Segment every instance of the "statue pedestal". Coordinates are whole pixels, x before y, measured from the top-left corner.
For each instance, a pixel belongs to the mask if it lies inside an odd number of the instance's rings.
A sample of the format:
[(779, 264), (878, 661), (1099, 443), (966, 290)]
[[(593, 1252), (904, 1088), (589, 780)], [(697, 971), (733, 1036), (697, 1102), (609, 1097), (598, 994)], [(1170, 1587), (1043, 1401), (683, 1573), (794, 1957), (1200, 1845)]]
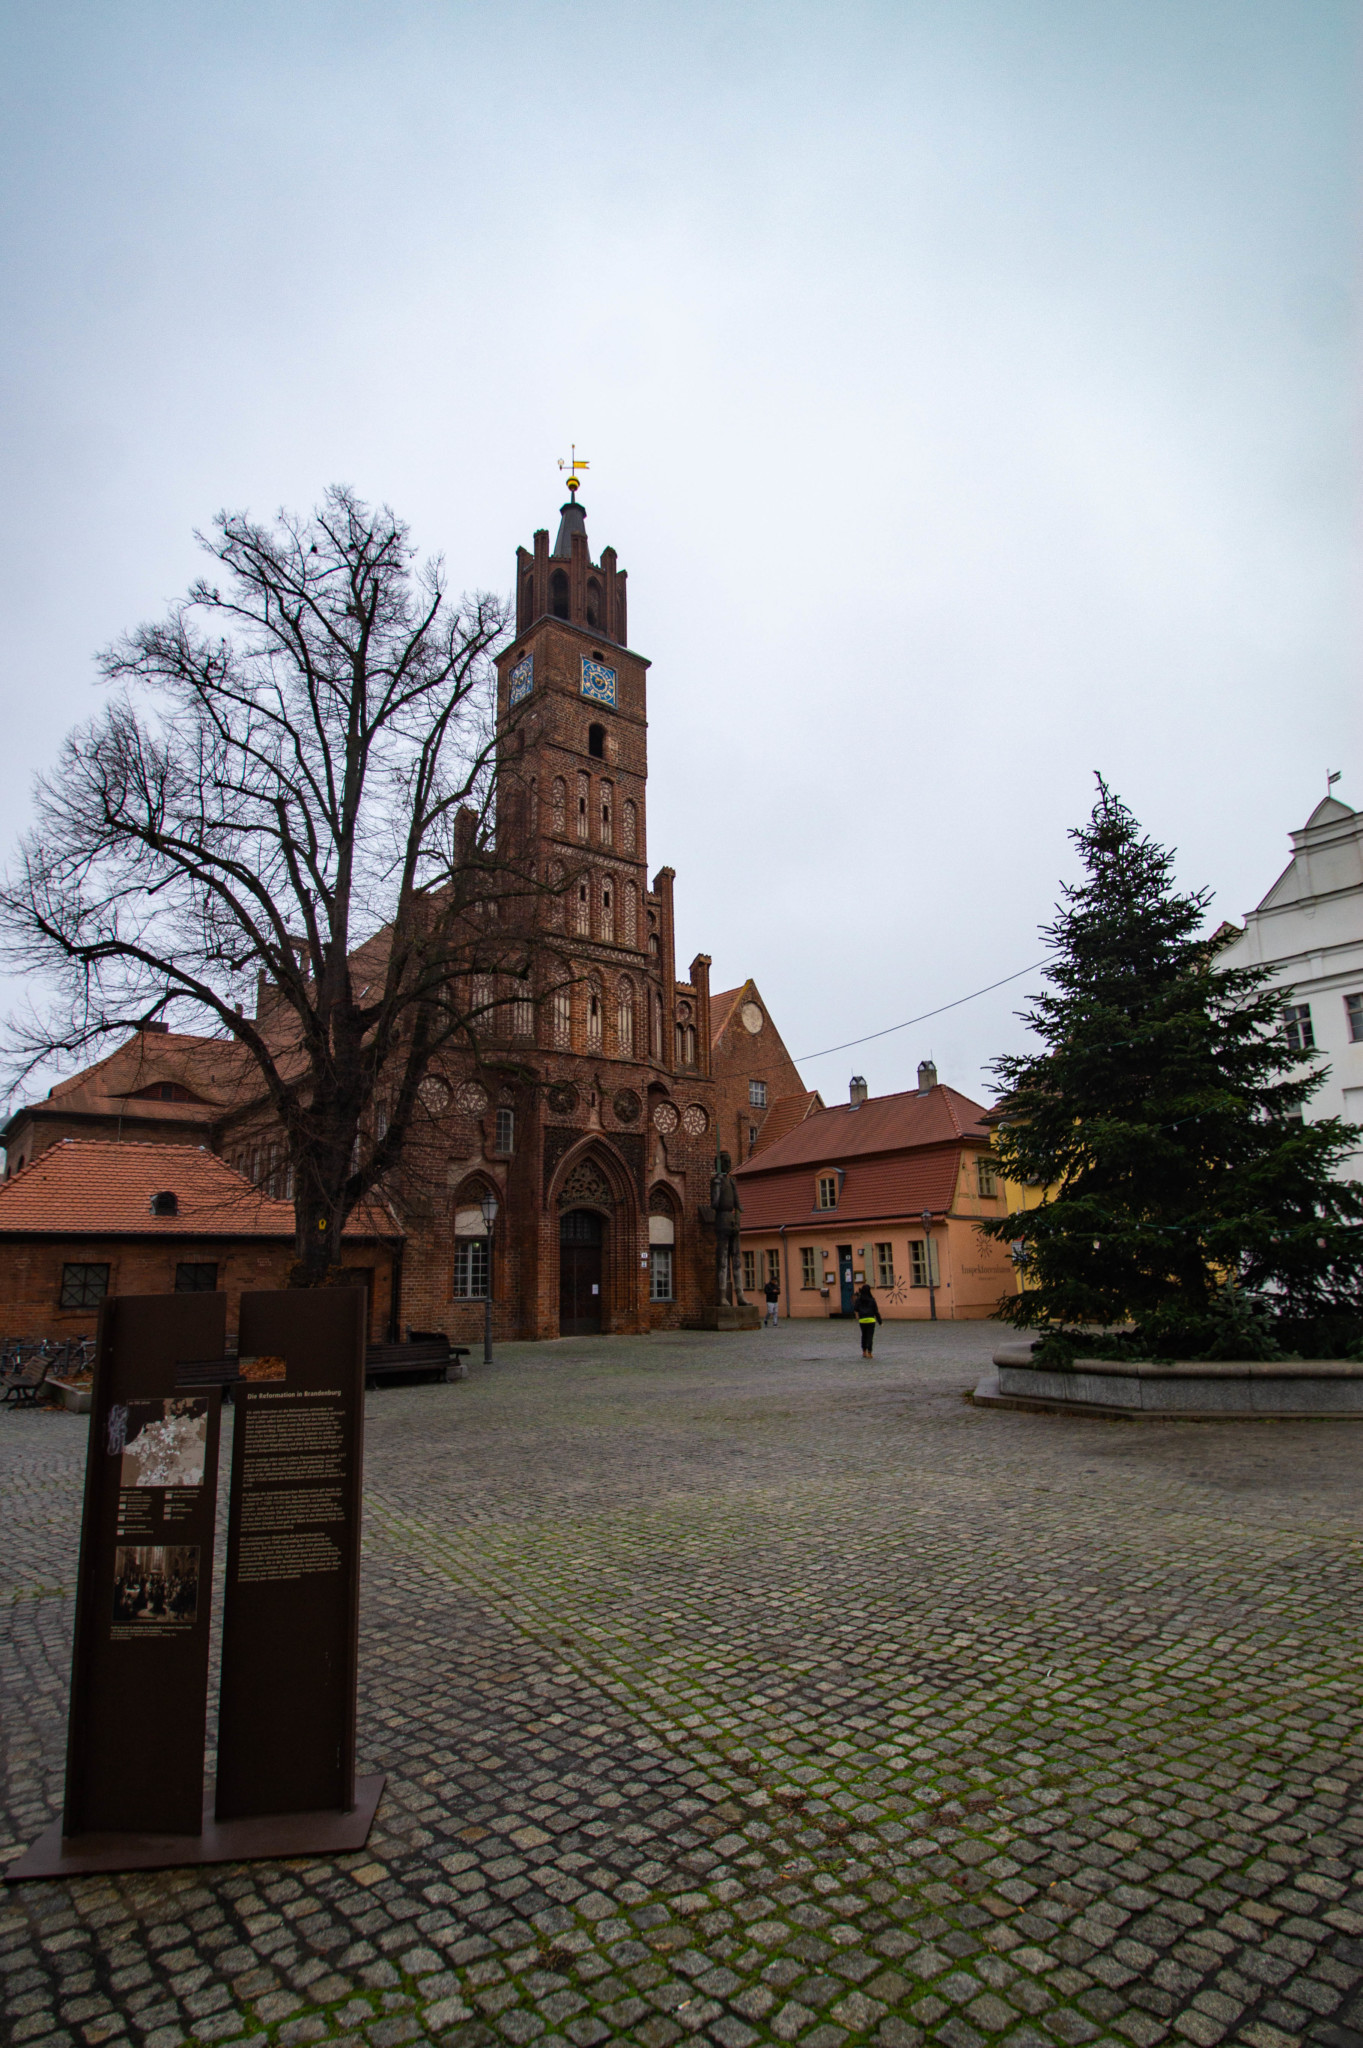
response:
[(707, 1330), (726, 1331), (759, 1329), (762, 1321), (761, 1309), (755, 1304), (749, 1303), (741, 1305), (720, 1304), (702, 1308), (700, 1316), (700, 1327)]

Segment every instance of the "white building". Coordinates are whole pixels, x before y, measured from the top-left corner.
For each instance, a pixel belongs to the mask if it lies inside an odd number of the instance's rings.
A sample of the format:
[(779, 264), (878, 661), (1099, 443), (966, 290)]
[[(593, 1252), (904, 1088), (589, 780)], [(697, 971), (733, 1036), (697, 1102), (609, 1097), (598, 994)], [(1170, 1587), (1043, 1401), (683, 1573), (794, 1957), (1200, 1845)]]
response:
[[(1289, 834), (1293, 858), (1258, 907), (1247, 915), (1244, 932), (1218, 957), (1218, 965), (1239, 967), (1262, 964), (1273, 966), (1283, 989), (1285, 1028), (1293, 1044), (1323, 1053), (1330, 1068), (1324, 1083), (1305, 1108), (1309, 1121), (1336, 1115), (1363, 1126), (1363, 814), (1327, 795), (1300, 830)], [(1350, 1178), (1358, 1175), (1363, 1166), (1363, 1149), (1346, 1168)]]

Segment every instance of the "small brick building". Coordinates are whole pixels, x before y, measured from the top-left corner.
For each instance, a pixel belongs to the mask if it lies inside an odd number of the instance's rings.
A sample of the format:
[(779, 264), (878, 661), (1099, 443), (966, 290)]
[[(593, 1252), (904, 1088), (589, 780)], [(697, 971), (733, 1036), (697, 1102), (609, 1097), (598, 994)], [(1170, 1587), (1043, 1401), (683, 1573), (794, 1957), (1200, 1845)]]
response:
[[(547, 528), (516, 556), (516, 636), (498, 659), (497, 831), (542, 877), (564, 881), (566, 893), (545, 907), (556, 946), (570, 955), (571, 985), (486, 988), (498, 1022), (478, 1061), (452, 1054), (423, 1084), (422, 1161), (395, 1191), (404, 1239), (400, 1268), (395, 1257), (389, 1321), (469, 1341), (481, 1332), (490, 1277), (495, 1333), (508, 1338), (637, 1331), (696, 1323), (714, 1295), (714, 1237), (701, 1218), (720, 1145), (739, 1163), (758, 1141), (764, 1119), (779, 1102), (785, 1127), (812, 1104), (752, 982), (712, 1003), (707, 954), (677, 973), (672, 868), (648, 869), (647, 659), (627, 646), (626, 577), (610, 547), (592, 560), (582, 505), (565, 504), (552, 551)], [(16, 1167), (58, 1141), (158, 1137), (190, 1147), (208, 1145), (268, 1197), (291, 1196), (284, 1145), (249, 1058), (236, 1044), (145, 1029), (96, 1065), (15, 1113), (1, 1136)], [(489, 1247), (482, 1204), (490, 1192), (500, 1207)], [(268, 1026), (273, 993), (261, 987), (256, 1016)], [(379, 931), (366, 945), (381, 953), (388, 935)], [(376, 1314), (385, 1312), (376, 1266)], [(122, 1263), (110, 1282), (124, 1292)]]
[[(186, 1142), (154, 1143), (61, 1137), (0, 1185), (0, 1335), (62, 1340), (94, 1335), (99, 1303), (106, 1295), (218, 1290), (227, 1293), (228, 1333), (234, 1334), (241, 1292), (284, 1288), (295, 1255), (293, 1206), (269, 1196), (204, 1148)], [(370, 1336), (387, 1336), (403, 1240), (394, 1223), (371, 1211), (351, 1218), (345, 1233), (343, 1261), (370, 1290)]]

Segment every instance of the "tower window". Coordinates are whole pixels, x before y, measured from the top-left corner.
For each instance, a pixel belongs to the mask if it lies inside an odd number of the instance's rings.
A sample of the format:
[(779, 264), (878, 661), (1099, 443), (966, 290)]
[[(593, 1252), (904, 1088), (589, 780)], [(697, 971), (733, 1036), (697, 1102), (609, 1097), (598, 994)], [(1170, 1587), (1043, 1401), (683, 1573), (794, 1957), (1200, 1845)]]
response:
[(605, 758), (605, 727), (594, 722), (589, 728), (588, 737), (588, 753), (595, 758)]
[(552, 613), (556, 618), (565, 619), (569, 618), (569, 581), (566, 572), (560, 569), (552, 573), (550, 584)]
[(601, 586), (594, 578), (588, 580), (587, 593), (587, 623), (591, 628), (601, 625)]

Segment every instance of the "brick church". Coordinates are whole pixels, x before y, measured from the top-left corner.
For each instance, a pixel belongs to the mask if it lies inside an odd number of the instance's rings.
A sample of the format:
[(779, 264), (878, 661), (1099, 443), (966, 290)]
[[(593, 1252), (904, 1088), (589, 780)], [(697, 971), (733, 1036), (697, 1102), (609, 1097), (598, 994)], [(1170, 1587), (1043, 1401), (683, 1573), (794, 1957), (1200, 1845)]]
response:
[[(626, 577), (609, 546), (593, 561), (574, 478), (552, 550), (547, 529), (517, 553), (516, 637), (498, 659), (499, 826), (526, 836), (542, 876), (573, 879), (555, 906), (556, 943), (572, 952), (571, 985), (538, 1001), (519, 993), (495, 1007), (499, 1022), (476, 1070), (450, 1062), (424, 1084), (441, 1172), (418, 1193), (394, 1197), (387, 1233), (368, 1220), (368, 1242), (388, 1241), (387, 1266), (371, 1289), (371, 1335), (440, 1329), (465, 1342), (481, 1331), (490, 1284), (496, 1333), (521, 1339), (695, 1326), (714, 1297), (714, 1235), (701, 1218), (720, 1145), (739, 1163), (759, 1148), (769, 1117), (774, 1131), (805, 1115), (812, 1103), (753, 982), (712, 997), (707, 954), (696, 955), (679, 979), (674, 955), (673, 870), (663, 865), (648, 879), (646, 660), (628, 647)], [(57, 1141), (101, 1140), (87, 1155), (92, 1172), (113, 1139), (163, 1150), (165, 1191), (175, 1192), (175, 1148), (194, 1144), (219, 1155), (247, 1189), (287, 1198), (287, 1166), (248, 1055), (226, 1040), (169, 1033), (143, 1029), (105, 1059), (14, 1114), (3, 1132), (10, 1167), (0, 1193), (0, 1325), (14, 1325), (19, 1308), (6, 1277), (26, 1228), (19, 1194), (34, 1162)], [(51, 1276), (80, 1269), (85, 1297), (120, 1290), (118, 1248), (82, 1260), (80, 1202), (65, 1227), (45, 1209)], [(213, 1269), (236, 1321), (232, 1264), (182, 1256), (194, 1196), (177, 1204), (181, 1271)], [(78, 1334), (93, 1323), (94, 1299), (63, 1307), (55, 1299), (46, 1326), (12, 1334)], [(487, 1193), (499, 1204), (490, 1239), (483, 1213)], [(25, 1322), (39, 1312), (29, 1288)]]

